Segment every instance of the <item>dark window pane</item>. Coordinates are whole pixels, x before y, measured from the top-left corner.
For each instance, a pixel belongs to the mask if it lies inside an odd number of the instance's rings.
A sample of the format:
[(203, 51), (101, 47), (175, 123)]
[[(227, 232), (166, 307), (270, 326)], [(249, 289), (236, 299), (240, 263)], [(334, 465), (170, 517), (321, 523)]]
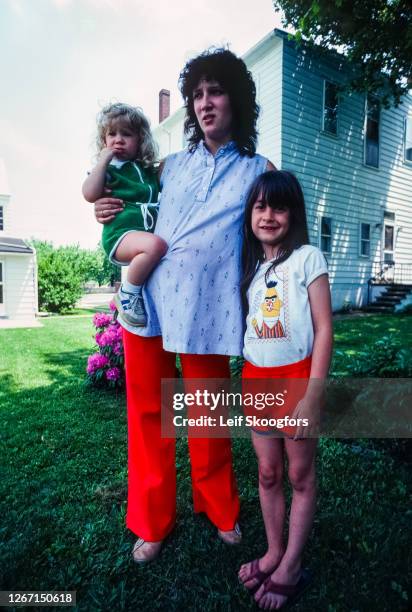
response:
[(324, 130), (331, 133), (336, 134), (337, 132), (337, 122), (336, 113), (331, 112), (329, 109), (325, 109), (324, 122)]
[(322, 217), (321, 222), (321, 234), (324, 235), (330, 236), (331, 234), (331, 219), (326, 217)]
[(362, 224), (361, 227), (361, 238), (364, 239), (369, 240), (370, 234), (370, 225), (368, 224)]
[(337, 86), (333, 83), (326, 81), (325, 82), (324, 100), (323, 119), (323, 129), (330, 133), (337, 134), (337, 119), (338, 103)]
[(394, 228), (393, 226), (389, 226), (385, 225), (384, 236), (384, 246), (385, 250), (388, 250), (393, 251), (393, 246)]
[(365, 163), (370, 166), (377, 167), (379, 166), (379, 146), (376, 142), (372, 141), (366, 141), (366, 148)]
[(380, 105), (379, 100), (376, 96), (370, 95), (368, 95), (367, 100), (367, 112), (368, 118), (377, 122), (379, 122), (380, 109)]
[(337, 104), (337, 86), (334, 84), (330, 82), (325, 82), (325, 106), (332, 109), (336, 110)]
[(367, 102), (367, 112), (365, 142), (365, 163), (370, 166), (377, 167), (379, 166), (379, 124), (380, 108), (379, 101), (374, 97), (368, 95)]
[(367, 139), (375, 141), (377, 143), (379, 139), (379, 126), (377, 122), (368, 120), (367, 123)]
[(361, 254), (364, 256), (369, 256), (370, 254), (370, 245), (369, 241), (361, 241)]
[(412, 161), (412, 146), (411, 148), (407, 148), (405, 152), (405, 159), (409, 161)]
[(321, 239), (321, 250), (328, 253), (331, 252), (330, 239), (329, 237), (322, 236)]
[(3, 287), (4, 286), (0, 285), (0, 304), (3, 304)]

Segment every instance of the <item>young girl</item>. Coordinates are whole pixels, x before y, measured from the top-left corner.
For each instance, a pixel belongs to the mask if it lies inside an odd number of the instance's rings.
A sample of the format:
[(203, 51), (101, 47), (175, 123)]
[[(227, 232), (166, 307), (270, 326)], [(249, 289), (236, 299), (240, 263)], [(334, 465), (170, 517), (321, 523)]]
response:
[[(309, 245), (305, 208), (302, 190), (294, 175), (285, 171), (271, 171), (260, 175), (251, 186), (245, 213), (243, 257), (244, 274), (242, 284), (244, 303), (248, 311), (244, 347), (245, 364), (242, 375), (245, 385), (248, 379), (298, 378), (309, 380), (289, 383), (291, 388), (303, 383), (305, 389), (300, 400), (288, 414), (294, 419), (314, 425), (322, 401), (323, 381), (328, 374), (332, 344), (332, 319), (327, 267), (324, 257), (317, 248)], [(279, 609), (295, 600), (309, 582), (309, 573), (301, 567), (303, 549), (311, 529), (315, 509), (316, 489), (315, 466), (316, 439), (308, 437), (310, 429), (299, 426), (273, 431), (260, 429), (252, 430), (252, 438), (258, 461), (259, 473), (259, 495), (267, 539), (267, 551), (263, 556), (241, 566), (238, 578), (253, 595), (260, 608), (267, 610)], [(288, 474), (292, 490), (288, 540), (285, 547), (282, 537), (285, 517), (285, 502), (283, 490), (284, 453), (288, 460)]]
[(139, 108), (120, 103), (105, 106), (97, 117), (98, 132), (96, 142), (99, 155), (97, 164), (84, 182), (82, 190), (86, 200), (93, 203), (104, 195), (105, 187), (111, 190), (111, 196), (123, 200), (124, 208), (112, 221), (103, 227), (102, 245), (111, 262), (120, 265), (129, 265), (127, 280), (121, 287), (114, 299), (116, 305), (124, 320), (133, 326), (145, 326), (147, 322), (142, 295), (142, 286), (152, 270), (166, 252), (168, 246), (160, 237), (148, 232), (153, 232), (157, 216), (158, 183), (156, 171), (154, 167), (156, 147), (152, 137), (148, 121)]

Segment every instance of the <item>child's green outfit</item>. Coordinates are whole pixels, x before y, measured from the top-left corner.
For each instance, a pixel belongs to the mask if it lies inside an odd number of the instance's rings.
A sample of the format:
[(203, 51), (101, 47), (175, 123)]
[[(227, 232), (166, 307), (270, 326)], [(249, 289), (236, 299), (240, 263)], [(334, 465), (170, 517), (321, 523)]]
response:
[(110, 197), (122, 199), (124, 203), (124, 210), (116, 215), (114, 219), (103, 227), (102, 245), (111, 262), (117, 265), (127, 265), (127, 263), (117, 261), (114, 255), (118, 245), (124, 236), (131, 231), (146, 231), (153, 232), (158, 214), (158, 201), (159, 188), (156, 170), (152, 168), (146, 168), (134, 161), (123, 161), (113, 158), (108, 167), (106, 185), (111, 191)]

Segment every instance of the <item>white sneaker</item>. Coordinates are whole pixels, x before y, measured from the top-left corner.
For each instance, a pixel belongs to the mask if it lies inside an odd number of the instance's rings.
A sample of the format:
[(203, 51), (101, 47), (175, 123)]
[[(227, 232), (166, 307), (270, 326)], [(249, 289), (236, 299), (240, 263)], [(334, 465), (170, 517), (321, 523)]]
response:
[(126, 292), (120, 287), (119, 291), (114, 297), (114, 302), (123, 319), (132, 326), (141, 326), (143, 327), (147, 325), (147, 317), (142, 296), (141, 293), (137, 294)]

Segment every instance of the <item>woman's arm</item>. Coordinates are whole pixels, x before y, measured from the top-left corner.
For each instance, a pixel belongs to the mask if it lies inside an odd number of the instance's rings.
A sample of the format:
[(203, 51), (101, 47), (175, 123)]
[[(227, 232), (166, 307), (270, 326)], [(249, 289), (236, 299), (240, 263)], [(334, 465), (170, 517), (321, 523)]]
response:
[(82, 188), (82, 193), (87, 202), (93, 203), (103, 195), (106, 177), (107, 167), (115, 154), (110, 148), (104, 148), (101, 152), (98, 162), (84, 182)]
[[(333, 341), (332, 313), (330, 287), (327, 274), (322, 274), (311, 283), (308, 288), (308, 293), (314, 331), (314, 339), (310, 377), (305, 395), (298, 405), (293, 417), (305, 418), (309, 419), (309, 428), (315, 433), (319, 423), (320, 409), (323, 402), (324, 390), (324, 382), (327, 377), (331, 360)], [(304, 427), (298, 426), (296, 432), (295, 439), (305, 437), (306, 431)]]
[(266, 171), (276, 171), (277, 169), (270, 160), (267, 160)]

